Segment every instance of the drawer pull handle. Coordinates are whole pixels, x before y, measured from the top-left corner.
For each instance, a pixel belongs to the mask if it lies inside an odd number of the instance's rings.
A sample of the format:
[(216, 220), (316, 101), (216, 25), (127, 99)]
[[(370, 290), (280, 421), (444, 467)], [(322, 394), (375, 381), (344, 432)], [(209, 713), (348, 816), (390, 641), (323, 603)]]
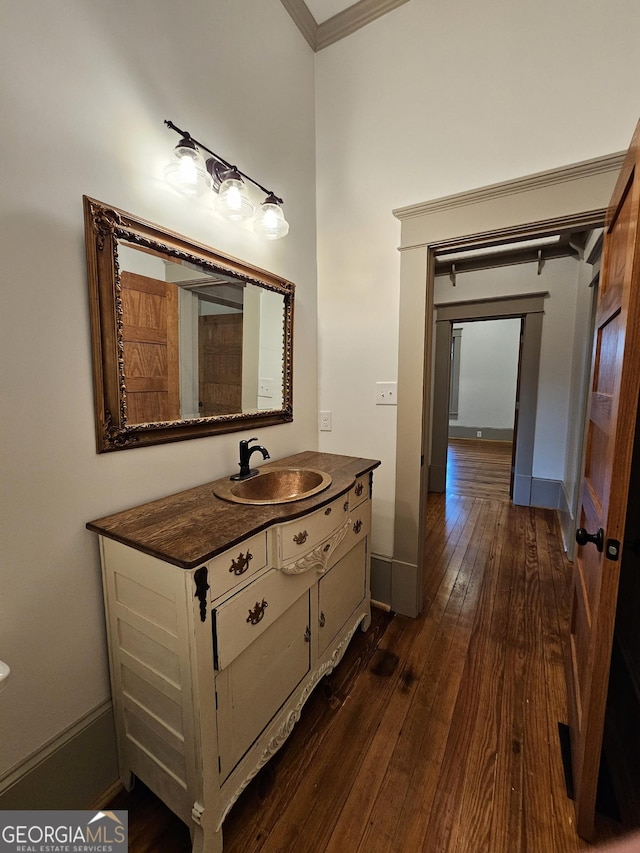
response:
[(325, 544), (323, 548), (324, 553), (326, 553), (330, 550), (331, 546), (331, 543), (329, 542)]
[(324, 510), (326, 511), (324, 512), (325, 516), (331, 515), (332, 510), (331, 506)]
[(358, 498), (359, 497), (363, 494), (364, 486), (362, 482), (358, 482), (358, 483), (355, 488), (355, 494)]
[(292, 537), (295, 544), (301, 545), (305, 543), (308, 537), (308, 532), (305, 530)]
[(249, 609), (249, 614), (245, 622), (255, 625), (259, 623), (262, 619), (264, 615), (264, 612), (268, 605), (267, 601), (264, 598), (261, 603), (257, 602), (253, 610)]
[(359, 519), (354, 523), (353, 528), (353, 530), (356, 535), (359, 534), (359, 533), (362, 528), (363, 523), (361, 519)]
[(232, 560), (229, 572), (237, 576), (241, 575), (248, 569), (250, 560), (254, 558), (250, 551), (247, 551), (246, 557), (241, 551), (237, 559)]
[(345, 501), (343, 505), (343, 508), (344, 512), (347, 512), (349, 507), (349, 502), (347, 501)]
[(325, 626), (326, 622), (326, 618), (324, 612), (321, 611), (319, 620), (319, 624), (321, 628)]
[(304, 639), (305, 642), (310, 643), (311, 639), (311, 633), (310, 628), (308, 625), (305, 630)]

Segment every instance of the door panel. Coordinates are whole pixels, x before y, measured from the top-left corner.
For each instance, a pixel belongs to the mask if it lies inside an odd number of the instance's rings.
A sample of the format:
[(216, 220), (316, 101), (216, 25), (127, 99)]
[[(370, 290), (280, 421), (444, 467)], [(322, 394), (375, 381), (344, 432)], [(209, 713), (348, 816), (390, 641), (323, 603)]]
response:
[(200, 415), (205, 416), (242, 412), (242, 377), (243, 313), (236, 314), (208, 315), (199, 317), (199, 375)]
[(126, 380), (127, 419), (130, 424), (176, 420), (180, 417), (179, 382), (178, 307), (178, 291), (174, 285), (139, 274), (123, 271), (121, 275), (123, 363)]
[(592, 535), (603, 529), (603, 546), (601, 551), (592, 540), (579, 544), (573, 571), (572, 605), (567, 673), (577, 828), (582, 837), (591, 838), (594, 826), (595, 806), (619, 581), (620, 565), (615, 552), (615, 542), (623, 543), (633, 444), (640, 387), (640, 326), (638, 225), (640, 194), (640, 123), (635, 134), (608, 210), (594, 337), (592, 378), (586, 435), (586, 453), (579, 514), (580, 528)]

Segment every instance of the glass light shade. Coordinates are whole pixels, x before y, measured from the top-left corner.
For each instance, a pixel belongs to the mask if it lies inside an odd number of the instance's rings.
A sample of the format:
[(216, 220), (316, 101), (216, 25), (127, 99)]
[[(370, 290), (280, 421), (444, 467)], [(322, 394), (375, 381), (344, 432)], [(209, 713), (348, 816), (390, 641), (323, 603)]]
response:
[(229, 175), (222, 183), (219, 190), (217, 202), (217, 210), (226, 218), (233, 221), (240, 221), (250, 218), (254, 212), (254, 205), (249, 197), (244, 183), (239, 173), (234, 171), (229, 173)]
[(269, 196), (265, 202), (261, 205), (260, 212), (254, 223), (254, 231), (258, 234), (266, 239), (278, 239), (287, 235), (289, 229), (289, 225), (284, 216), (282, 208), (273, 196)]
[(174, 156), (170, 163), (165, 167), (164, 173), (165, 179), (170, 186), (179, 192), (194, 198), (203, 195), (212, 189), (212, 179), (198, 150), (190, 141), (185, 139), (180, 142), (174, 150)]

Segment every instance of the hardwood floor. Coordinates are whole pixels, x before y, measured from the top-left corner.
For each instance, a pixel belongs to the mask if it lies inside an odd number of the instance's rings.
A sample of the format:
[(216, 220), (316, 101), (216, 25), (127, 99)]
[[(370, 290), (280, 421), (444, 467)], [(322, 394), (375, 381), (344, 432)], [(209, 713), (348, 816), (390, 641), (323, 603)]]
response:
[(508, 441), (492, 441), (461, 439), (449, 439), (447, 458), (447, 490), (451, 493), (498, 500), (509, 500), (510, 479), (512, 455), (512, 443)]
[[(375, 610), (371, 630), (357, 634), (339, 667), (314, 692), (288, 742), (240, 797), (224, 824), (225, 853), (359, 853), (379, 851), (446, 853), (567, 853), (586, 847), (575, 834), (572, 803), (566, 795), (557, 725), (567, 721), (563, 661), (566, 631), (569, 566), (562, 551), (554, 512), (513, 506), (504, 499), (450, 494), (428, 496), (427, 566), (424, 613), (416, 620)], [(129, 808), (132, 853), (188, 851), (188, 830), (142, 786), (116, 798), (110, 807)], [(621, 827), (600, 819), (602, 838), (615, 835)]]

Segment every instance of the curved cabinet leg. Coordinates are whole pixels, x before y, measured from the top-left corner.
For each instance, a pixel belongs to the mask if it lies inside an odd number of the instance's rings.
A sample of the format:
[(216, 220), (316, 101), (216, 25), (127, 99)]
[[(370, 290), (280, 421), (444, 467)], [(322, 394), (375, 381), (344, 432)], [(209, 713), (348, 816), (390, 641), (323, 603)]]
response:
[(360, 630), (365, 633), (369, 628), (371, 624), (371, 614), (370, 609), (367, 615), (363, 619), (360, 624)]
[(126, 791), (129, 792), (133, 789), (135, 781), (135, 777), (133, 773), (129, 770), (121, 769), (119, 774), (121, 782)]

